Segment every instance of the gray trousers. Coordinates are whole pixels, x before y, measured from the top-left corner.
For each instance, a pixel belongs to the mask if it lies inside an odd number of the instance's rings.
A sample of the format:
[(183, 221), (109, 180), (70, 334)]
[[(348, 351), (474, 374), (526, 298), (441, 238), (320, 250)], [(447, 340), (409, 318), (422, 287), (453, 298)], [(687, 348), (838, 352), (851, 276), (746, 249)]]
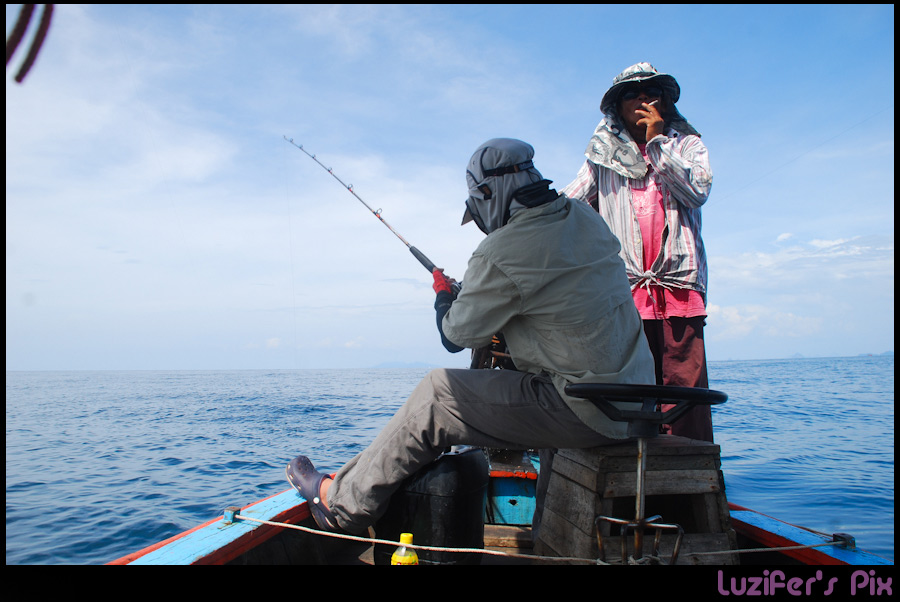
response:
[(461, 445), (507, 449), (541, 449), (541, 470), (538, 482), (538, 520), (546, 490), (552, 454), (545, 451), (560, 448), (585, 448), (622, 442), (604, 437), (581, 422), (561, 398), (548, 376), (505, 370), (459, 370), (439, 369), (431, 372), (419, 383), (408, 399), (370, 445), (338, 471), (328, 494), (328, 504), (343, 529), (353, 533), (363, 532), (386, 511), (391, 496), (406, 478), (434, 460), (450, 446)]

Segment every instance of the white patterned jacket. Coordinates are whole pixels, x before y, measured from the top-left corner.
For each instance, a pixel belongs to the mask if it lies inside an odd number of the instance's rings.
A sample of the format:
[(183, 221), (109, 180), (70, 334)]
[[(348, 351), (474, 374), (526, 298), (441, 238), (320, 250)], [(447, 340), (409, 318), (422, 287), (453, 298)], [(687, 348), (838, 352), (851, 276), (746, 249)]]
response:
[[(561, 192), (566, 196), (587, 202), (597, 209), (621, 244), (621, 253), (632, 290), (640, 286), (657, 285), (695, 290), (706, 296), (708, 271), (706, 255), (701, 236), (701, 219), (700, 208), (708, 198), (712, 183), (712, 172), (709, 165), (707, 149), (697, 135), (683, 135), (670, 128), (665, 135), (655, 136), (646, 146), (650, 169), (643, 179), (631, 179), (607, 166), (599, 165), (590, 159), (595, 153), (585, 153), (589, 157), (574, 180)], [(648, 271), (644, 270), (640, 227), (633, 208), (631, 186), (646, 187), (646, 178), (653, 178), (663, 192), (666, 215), (666, 224), (661, 251)], [(635, 145), (627, 131), (614, 131), (623, 144)]]

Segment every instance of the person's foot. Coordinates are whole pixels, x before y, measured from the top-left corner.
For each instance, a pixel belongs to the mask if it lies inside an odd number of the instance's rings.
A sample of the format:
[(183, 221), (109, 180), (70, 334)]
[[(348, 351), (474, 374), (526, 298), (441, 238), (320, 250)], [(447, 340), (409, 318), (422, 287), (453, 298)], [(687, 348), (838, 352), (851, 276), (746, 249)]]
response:
[(328, 507), (326, 500), (327, 492), (333, 480), (328, 475), (317, 471), (309, 459), (305, 456), (298, 456), (289, 463), (284, 471), (288, 481), (297, 492), (308, 502), (311, 513), (318, 526), (325, 531), (335, 531), (340, 529), (335, 517)]

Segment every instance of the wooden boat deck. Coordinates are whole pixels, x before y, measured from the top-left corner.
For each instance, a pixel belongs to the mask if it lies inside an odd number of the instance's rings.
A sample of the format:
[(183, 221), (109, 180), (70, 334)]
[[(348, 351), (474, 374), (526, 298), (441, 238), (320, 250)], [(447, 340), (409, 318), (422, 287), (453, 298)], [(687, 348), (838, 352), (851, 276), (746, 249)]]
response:
[[(514, 526), (492, 525), (485, 525), (485, 549), (509, 554), (528, 555), (532, 554), (531, 535), (530, 528)], [(359, 544), (355, 546), (342, 545), (336, 548), (335, 553), (328, 559), (333, 563), (343, 565), (374, 565), (374, 545)], [(525, 558), (498, 556), (486, 554), (481, 556), (481, 565), (530, 565), (535, 561)]]
[[(247, 565), (264, 564), (313, 564), (358, 566), (365, 565), (375, 565), (374, 545), (291, 530), (282, 530), (263, 546), (252, 549), (233, 560), (229, 564)], [(485, 549), (510, 554), (528, 555), (532, 554), (531, 529), (527, 527), (498, 525), (485, 525)], [(481, 565), (527, 565), (536, 562), (527, 558), (523, 558), (483, 554), (481, 558)], [(312, 526), (304, 521), (302, 526)]]

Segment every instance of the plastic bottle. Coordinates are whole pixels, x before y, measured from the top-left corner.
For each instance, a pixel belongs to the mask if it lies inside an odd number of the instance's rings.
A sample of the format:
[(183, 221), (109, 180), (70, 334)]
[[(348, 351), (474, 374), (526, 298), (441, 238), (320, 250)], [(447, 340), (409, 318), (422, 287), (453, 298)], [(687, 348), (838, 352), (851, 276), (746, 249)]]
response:
[(414, 549), (405, 547), (408, 544), (413, 544), (413, 535), (410, 533), (402, 533), (400, 537), (401, 546), (396, 549), (391, 558), (391, 565), (418, 565), (418, 556)]

